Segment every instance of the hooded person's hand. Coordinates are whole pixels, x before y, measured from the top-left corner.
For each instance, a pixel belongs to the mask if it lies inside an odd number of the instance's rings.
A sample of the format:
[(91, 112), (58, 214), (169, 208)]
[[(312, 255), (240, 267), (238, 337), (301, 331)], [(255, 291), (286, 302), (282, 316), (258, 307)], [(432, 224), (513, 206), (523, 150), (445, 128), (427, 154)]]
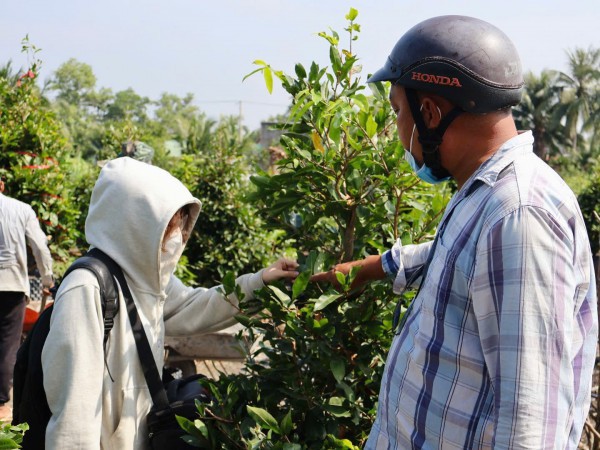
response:
[(265, 284), (269, 284), (280, 279), (288, 279), (293, 280), (297, 277), (299, 273), (296, 269), (298, 268), (298, 263), (294, 260), (285, 258), (281, 258), (263, 270), (262, 275), (262, 279)]

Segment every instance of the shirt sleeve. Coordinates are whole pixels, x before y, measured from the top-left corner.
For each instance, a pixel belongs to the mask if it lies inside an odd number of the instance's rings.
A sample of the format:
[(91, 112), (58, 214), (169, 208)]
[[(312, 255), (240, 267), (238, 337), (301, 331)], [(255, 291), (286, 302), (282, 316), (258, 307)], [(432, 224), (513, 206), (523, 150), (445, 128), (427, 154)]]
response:
[[(510, 449), (532, 448), (543, 449), (565, 448), (572, 419), (577, 369), (573, 363), (574, 355), (581, 347), (581, 340), (575, 337), (577, 322), (576, 305), (587, 290), (575, 281), (582, 278), (575, 273), (573, 233), (565, 222), (560, 223), (541, 208), (522, 207), (491, 226), (478, 245), (472, 288), (472, 300), (486, 365), (494, 391), (495, 448)], [(579, 341), (578, 350), (572, 345)]]
[(46, 449), (52, 450), (81, 448), (99, 450), (102, 424), (102, 400), (104, 369), (103, 364), (103, 323), (99, 290), (93, 281), (94, 275), (83, 270), (85, 276), (89, 277), (89, 284), (75, 286), (59, 295), (54, 303), (49, 333), (42, 352), (43, 381), (49, 407), (52, 413), (46, 432)]
[(412, 245), (402, 245), (401, 241), (397, 240), (393, 247), (382, 254), (382, 266), (384, 271), (389, 277), (393, 279), (393, 291), (398, 294), (406, 287), (411, 287), (420, 283), (420, 276), (415, 279), (411, 279), (414, 273), (422, 267), (426, 262), (433, 243), (433, 241)]
[[(227, 297), (221, 292), (221, 285), (210, 289), (199, 287), (195, 288), (186, 286), (176, 277), (172, 276), (166, 291), (167, 295), (164, 307), (165, 333), (168, 336), (187, 336), (219, 331), (236, 323), (234, 316), (240, 312), (238, 308), (239, 299), (232, 293)], [(264, 287), (262, 279), (262, 270), (256, 273), (243, 275), (237, 278), (236, 282), (245, 298), (250, 299), (254, 297), (254, 291)]]
[(38, 269), (42, 278), (42, 283), (44, 287), (50, 287), (53, 281), (52, 278), (53, 273), (52, 266), (52, 257), (47, 245), (47, 239), (41, 228), (38, 220), (33, 210), (29, 208), (27, 214), (26, 224), (25, 229), (26, 239), (31, 248)]

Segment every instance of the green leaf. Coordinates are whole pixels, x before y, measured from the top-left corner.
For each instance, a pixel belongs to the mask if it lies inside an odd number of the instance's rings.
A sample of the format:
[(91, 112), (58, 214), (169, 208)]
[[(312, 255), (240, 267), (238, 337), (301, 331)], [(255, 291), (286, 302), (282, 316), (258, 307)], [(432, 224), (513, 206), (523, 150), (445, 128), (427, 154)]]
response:
[(318, 253), (316, 258), (312, 267), (312, 269), (314, 273), (319, 272), (326, 271), (327, 257), (325, 253)]
[(302, 450), (302, 446), (300, 444), (292, 443), (284, 443), (282, 449), (283, 450)]
[(340, 397), (333, 397), (329, 399), (328, 404), (323, 405), (324, 409), (336, 417), (351, 417), (351, 413), (346, 407), (342, 406), (344, 399)]
[(187, 418), (182, 416), (176, 415), (176, 419), (180, 427), (186, 432), (191, 435), (195, 435), (193, 434), (198, 431), (195, 426), (194, 422), (193, 422)]
[(223, 278), (223, 282), (222, 282), (226, 295), (228, 295), (234, 292), (235, 288), (235, 281), (236, 279), (235, 275), (232, 271), (228, 271), (224, 277)]
[(318, 77), (319, 70), (319, 66), (313, 61), (311, 64), (309, 75), (309, 81), (312, 82), (316, 81)]
[(332, 36), (328, 35), (324, 32), (319, 32), (318, 35), (319, 36), (327, 40), (332, 46), (336, 46), (338, 44), (339, 40), (336, 36)]
[(335, 275), (337, 280), (340, 285), (345, 286), (346, 284), (346, 276), (341, 272), (336, 271)]
[(366, 132), (368, 136), (368, 137), (372, 138), (377, 132), (377, 124), (372, 115), (370, 113), (367, 118), (366, 127)]
[(291, 432), (293, 428), (292, 416), (292, 412), (290, 409), (287, 414), (284, 417), (281, 422), (280, 427), (282, 434), (283, 435), (287, 435)]
[(283, 304), (287, 306), (291, 303), (291, 299), (289, 295), (285, 294), (285, 293), (275, 286), (269, 284), (268, 288), (274, 292), (274, 293), (277, 297)]
[(354, 8), (350, 8), (350, 9), (347, 15), (345, 16), (346, 20), (353, 21), (355, 20), (358, 15), (358, 11)]
[(0, 437), (0, 450), (17, 449), (21, 447), (12, 439), (4, 437)]
[(297, 298), (306, 288), (308, 284), (311, 274), (308, 270), (299, 274), (295, 280), (292, 287), (292, 298)]
[(298, 103), (293, 105), (290, 111), (290, 120), (299, 121), (309, 109), (313, 106), (313, 102), (310, 100), (306, 100), (305, 103)]
[(270, 94), (272, 94), (273, 86), (273, 79), (272, 72), (271, 68), (267, 66), (268, 67), (264, 67), (263, 72), (263, 74), (266, 86), (269, 93)]
[(238, 314), (233, 317), (239, 322), (239, 323), (246, 327), (251, 327), (253, 324), (253, 319), (245, 315), (241, 314)]
[(315, 301), (314, 312), (322, 310), (328, 306), (330, 304), (342, 296), (341, 294), (331, 294), (327, 295), (322, 295)]
[(344, 392), (346, 396), (347, 399), (351, 404), (355, 402), (356, 396), (355, 392), (352, 389), (348, 384), (342, 381), (339, 381), (337, 387), (341, 388)]
[[(302, 149), (298, 148), (300, 149), (297, 149), (297, 154), (307, 161), (310, 161), (312, 158), (312, 156), (310, 152), (306, 150)], [(324, 152), (324, 150), (321, 146), (321, 151)]]
[(196, 419), (194, 422), (194, 426), (199, 430), (204, 437), (208, 439), (208, 429), (206, 425), (200, 419)]
[(443, 196), (441, 193), (437, 193), (433, 196), (432, 203), (432, 209), (436, 212), (440, 211), (444, 206), (445, 201)]
[(346, 134), (346, 137), (348, 141), (352, 148), (358, 151), (360, 151), (363, 149), (362, 145), (353, 138), (350, 134)]
[(329, 319), (326, 317), (324, 317), (318, 320), (314, 320), (313, 325), (313, 326), (315, 329), (319, 329), (323, 327), (329, 323)]
[(330, 366), (333, 376), (339, 384), (342, 380), (345, 374), (345, 364), (343, 360), (341, 359), (332, 359), (330, 362)]
[(242, 81), (244, 81), (248, 78), (256, 73), (261, 71), (264, 69), (260, 68), (257, 68), (259, 69), (256, 69), (251, 72), (243, 77)]
[(266, 188), (271, 187), (271, 177), (263, 176), (251, 176), (250, 179), (255, 186)]
[(306, 71), (303, 66), (299, 63), (295, 65), (295, 72), (299, 79), (303, 79), (306, 78)]
[(176, 419), (179, 425), (187, 434), (187, 436), (183, 436), (182, 439), (189, 444), (196, 447), (200, 446), (204, 441), (204, 439), (208, 439), (208, 430), (206, 426), (202, 421), (198, 419), (193, 422), (187, 418), (177, 415), (176, 414)]
[(368, 100), (366, 96), (362, 94), (358, 94), (353, 97), (353, 100), (356, 105), (357, 104), (362, 111), (369, 111), (369, 105)]
[(333, 69), (336, 73), (341, 70), (342, 64), (342, 62), (338, 51), (336, 47), (332, 45), (330, 48), (330, 59), (332, 66)]
[(351, 441), (347, 439), (338, 439), (332, 435), (327, 435), (327, 442), (328, 444), (332, 444), (336, 450), (359, 450), (361, 449), (357, 446), (353, 445)]
[(267, 411), (261, 408), (247, 406), (247, 410), (249, 415), (253, 418), (258, 425), (262, 427), (273, 431), (279, 434), (282, 434), (277, 422), (273, 416)]
[(348, 276), (348, 279), (351, 284), (355, 279), (358, 273), (361, 269), (361, 267), (359, 266), (355, 266), (350, 269)]
[(340, 144), (341, 128), (341, 117), (337, 116), (332, 120), (329, 130), (329, 136), (336, 144)]

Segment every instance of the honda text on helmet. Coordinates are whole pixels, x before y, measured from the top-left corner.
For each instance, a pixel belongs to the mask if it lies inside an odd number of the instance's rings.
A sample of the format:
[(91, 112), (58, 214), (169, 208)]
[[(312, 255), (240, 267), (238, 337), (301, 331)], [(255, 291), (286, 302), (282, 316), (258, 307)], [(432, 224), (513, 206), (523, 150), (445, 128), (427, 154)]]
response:
[[(450, 15), (431, 18), (416, 25), (403, 35), (394, 47), (384, 66), (370, 77), (367, 82), (389, 81), (404, 87), (423, 151), (424, 164), (432, 175), (426, 181), (434, 182), (447, 179), (450, 175), (441, 165), (439, 151), (443, 135), (450, 123), (462, 112), (481, 114), (509, 108), (519, 103), (524, 85), (520, 60), (516, 49), (508, 37), (500, 30), (487, 22), (467, 16)], [(421, 114), (417, 91), (439, 95), (455, 105), (435, 129), (428, 129)]]

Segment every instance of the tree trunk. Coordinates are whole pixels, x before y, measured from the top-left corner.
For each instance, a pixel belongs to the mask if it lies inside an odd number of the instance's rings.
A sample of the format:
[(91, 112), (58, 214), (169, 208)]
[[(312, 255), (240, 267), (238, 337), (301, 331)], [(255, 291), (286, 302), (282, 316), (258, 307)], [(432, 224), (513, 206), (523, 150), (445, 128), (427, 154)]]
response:
[(345, 262), (353, 260), (354, 244), (355, 239), (356, 213), (357, 207), (355, 204), (350, 210), (348, 219), (346, 223), (346, 227), (344, 231), (343, 244), (343, 250), (342, 261)]
[(544, 140), (545, 129), (541, 126), (536, 126), (532, 131), (534, 138), (533, 149), (534, 153), (543, 160), (547, 162), (548, 156), (548, 150)]

